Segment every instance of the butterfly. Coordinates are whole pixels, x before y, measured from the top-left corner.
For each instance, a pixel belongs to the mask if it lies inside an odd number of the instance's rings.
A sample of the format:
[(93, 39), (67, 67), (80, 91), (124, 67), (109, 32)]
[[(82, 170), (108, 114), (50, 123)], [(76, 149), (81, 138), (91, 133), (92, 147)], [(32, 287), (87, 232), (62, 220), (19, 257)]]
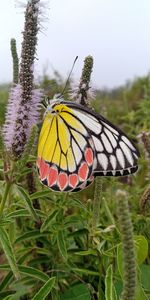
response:
[(43, 123), (39, 138), (37, 164), (39, 175), (41, 182), (53, 191), (68, 192), (74, 192), (79, 191), (89, 185), (93, 181), (95, 176), (121, 176), (130, 174), (136, 172), (138, 168), (137, 163), (139, 156), (139, 152), (134, 145), (123, 132), (103, 117), (95, 112), (81, 105), (71, 101), (65, 101), (62, 99), (53, 99), (47, 107), (45, 114)]

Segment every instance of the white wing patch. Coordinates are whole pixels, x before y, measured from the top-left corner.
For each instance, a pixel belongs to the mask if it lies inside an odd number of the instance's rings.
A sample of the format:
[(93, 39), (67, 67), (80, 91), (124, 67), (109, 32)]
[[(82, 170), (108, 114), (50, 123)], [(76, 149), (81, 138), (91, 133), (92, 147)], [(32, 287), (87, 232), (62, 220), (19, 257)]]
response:
[(121, 148), (127, 159), (129, 163), (133, 166), (134, 161), (133, 158), (132, 154), (130, 150), (127, 145), (123, 142), (122, 141), (119, 143)]
[(112, 148), (111, 144), (108, 139), (104, 133), (102, 133), (101, 136), (101, 138), (103, 142), (103, 144), (105, 148), (108, 153), (112, 153), (113, 152), (113, 148)]
[(123, 154), (121, 150), (122, 149), (117, 149), (116, 152), (116, 156), (120, 165), (124, 170), (125, 167), (125, 159)]
[(98, 155), (98, 159), (100, 164), (106, 172), (108, 165), (108, 159), (106, 155), (102, 153), (101, 153), (99, 154)]
[(113, 147), (113, 148), (117, 147), (117, 143), (115, 137), (113, 135), (108, 129), (104, 128), (104, 132), (108, 135), (107, 136), (109, 139)]
[(75, 141), (73, 139), (72, 143), (73, 151), (74, 152), (77, 165), (78, 165), (82, 158), (82, 153)]
[(102, 121), (102, 122), (104, 125), (106, 127), (112, 132), (117, 135), (119, 135), (119, 133), (112, 127), (106, 123)]
[(117, 160), (115, 156), (113, 155), (111, 155), (110, 158), (110, 160), (113, 170), (116, 170), (117, 164)]
[(135, 148), (128, 139), (124, 136), (122, 136), (122, 139), (130, 148), (131, 149), (134, 151), (137, 150)]
[(100, 133), (102, 129), (102, 125), (96, 121), (96, 118), (94, 121), (93, 116), (91, 119), (91, 116), (83, 115), (85, 114), (81, 113), (78, 111), (76, 115), (84, 124), (86, 127), (97, 134), (101, 134)]
[(92, 136), (94, 142), (95, 148), (98, 152), (102, 152), (104, 149), (104, 148), (100, 140), (101, 139), (99, 139), (93, 135)]

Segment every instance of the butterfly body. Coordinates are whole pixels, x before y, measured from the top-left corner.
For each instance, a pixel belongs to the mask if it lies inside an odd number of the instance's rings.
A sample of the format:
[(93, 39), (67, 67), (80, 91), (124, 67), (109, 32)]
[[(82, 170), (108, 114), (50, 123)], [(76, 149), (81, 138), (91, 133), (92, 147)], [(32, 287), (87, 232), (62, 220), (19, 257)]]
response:
[(86, 108), (81, 105), (61, 99), (53, 99), (46, 109), (44, 120), (39, 139), (37, 164), (39, 172), (40, 179), (43, 184), (55, 191), (76, 191), (82, 189), (91, 183), (95, 176), (119, 176), (126, 175), (133, 173), (137, 170), (137, 160), (139, 155), (138, 151), (123, 132), (113, 125), (103, 117)]

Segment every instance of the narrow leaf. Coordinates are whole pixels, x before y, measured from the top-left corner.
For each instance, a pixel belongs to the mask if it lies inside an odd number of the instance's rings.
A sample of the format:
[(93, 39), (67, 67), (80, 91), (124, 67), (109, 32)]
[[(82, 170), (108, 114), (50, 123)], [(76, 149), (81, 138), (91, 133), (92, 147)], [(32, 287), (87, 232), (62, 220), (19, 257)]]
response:
[(32, 231), (26, 232), (26, 233), (20, 236), (15, 240), (15, 244), (16, 244), (29, 239), (29, 240), (32, 239), (33, 239), (45, 236), (46, 235), (51, 233), (47, 231), (43, 233), (39, 233), (41, 232), (38, 230), (34, 230)]
[(38, 218), (38, 217), (35, 210), (34, 210), (31, 199), (29, 195), (22, 187), (18, 186), (17, 185), (18, 190), (23, 198), (26, 202), (28, 208), (31, 214), (36, 221)]
[(45, 191), (36, 192), (30, 195), (30, 198), (33, 200), (39, 198), (47, 197), (47, 196), (51, 195), (51, 192), (48, 190), (43, 190)]
[(67, 259), (67, 252), (66, 245), (63, 232), (62, 230), (58, 232), (57, 237), (57, 241), (59, 250), (62, 256), (66, 261)]
[(53, 277), (49, 279), (41, 288), (32, 299), (33, 300), (42, 300), (40, 299), (44, 300), (48, 294), (49, 294), (55, 283), (55, 277)]
[[(44, 282), (47, 282), (45, 281), (49, 280), (49, 276), (44, 273), (41, 271), (35, 268), (31, 267), (27, 267), (20, 265), (18, 265), (18, 270), (19, 268), (20, 273), (22, 273), (29, 276), (33, 278), (35, 278)], [(4, 270), (8, 271), (10, 270), (10, 266), (8, 265), (0, 265), (0, 270)]]
[(46, 218), (41, 227), (41, 232), (45, 231), (52, 221), (56, 216), (58, 214), (58, 210), (55, 210)]
[(17, 279), (20, 277), (17, 266), (15, 258), (13, 251), (13, 249), (7, 233), (5, 229), (1, 227), (0, 228), (0, 239), (4, 252), (9, 263), (10, 267), (12, 270), (14, 274)]
[(106, 300), (117, 300), (116, 292), (114, 287), (113, 278), (113, 274), (112, 265), (110, 265), (107, 269), (106, 273), (105, 284), (105, 294)]

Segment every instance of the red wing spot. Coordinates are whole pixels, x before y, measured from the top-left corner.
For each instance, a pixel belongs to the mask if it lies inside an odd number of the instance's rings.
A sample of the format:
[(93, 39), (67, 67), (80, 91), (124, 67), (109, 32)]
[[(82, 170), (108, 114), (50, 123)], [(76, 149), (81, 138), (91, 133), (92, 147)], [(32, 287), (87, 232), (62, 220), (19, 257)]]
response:
[(79, 169), (78, 174), (81, 181), (83, 181), (87, 179), (88, 174), (89, 170), (88, 166), (86, 162), (83, 162), (80, 168)]
[(58, 176), (58, 184), (60, 188), (60, 190), (65, 190), (63, 189), (67, 186), (68, 182), (68, 178), (67, 174), (62, 172), (62, 174), (61, 172)]
[(78, 182), (78, 175), (76, 174), (73, 174), (69, 175), (69, 185), (74, 188), (77, 186)]
[(50, 167), (49, 170), (47, 178), (48, 182), (48, 186), (51, 186), (55, 184), (58, 177), (58, 170), (56, 168), (52, 167)]
[(87, 148), (85, 151), (84, 156), (85, 154), (85, 158), (89, 166), (91, 166), (93, 163), (93, 152), (91, 148)]
[(45, 179), (49, 170), (49, 166), (48, 165), (44, 160), (40, 159), (41, 160), (37, 162), (38, 164), (39, 171), (40, 175), (40, 179), (43, 180)]

